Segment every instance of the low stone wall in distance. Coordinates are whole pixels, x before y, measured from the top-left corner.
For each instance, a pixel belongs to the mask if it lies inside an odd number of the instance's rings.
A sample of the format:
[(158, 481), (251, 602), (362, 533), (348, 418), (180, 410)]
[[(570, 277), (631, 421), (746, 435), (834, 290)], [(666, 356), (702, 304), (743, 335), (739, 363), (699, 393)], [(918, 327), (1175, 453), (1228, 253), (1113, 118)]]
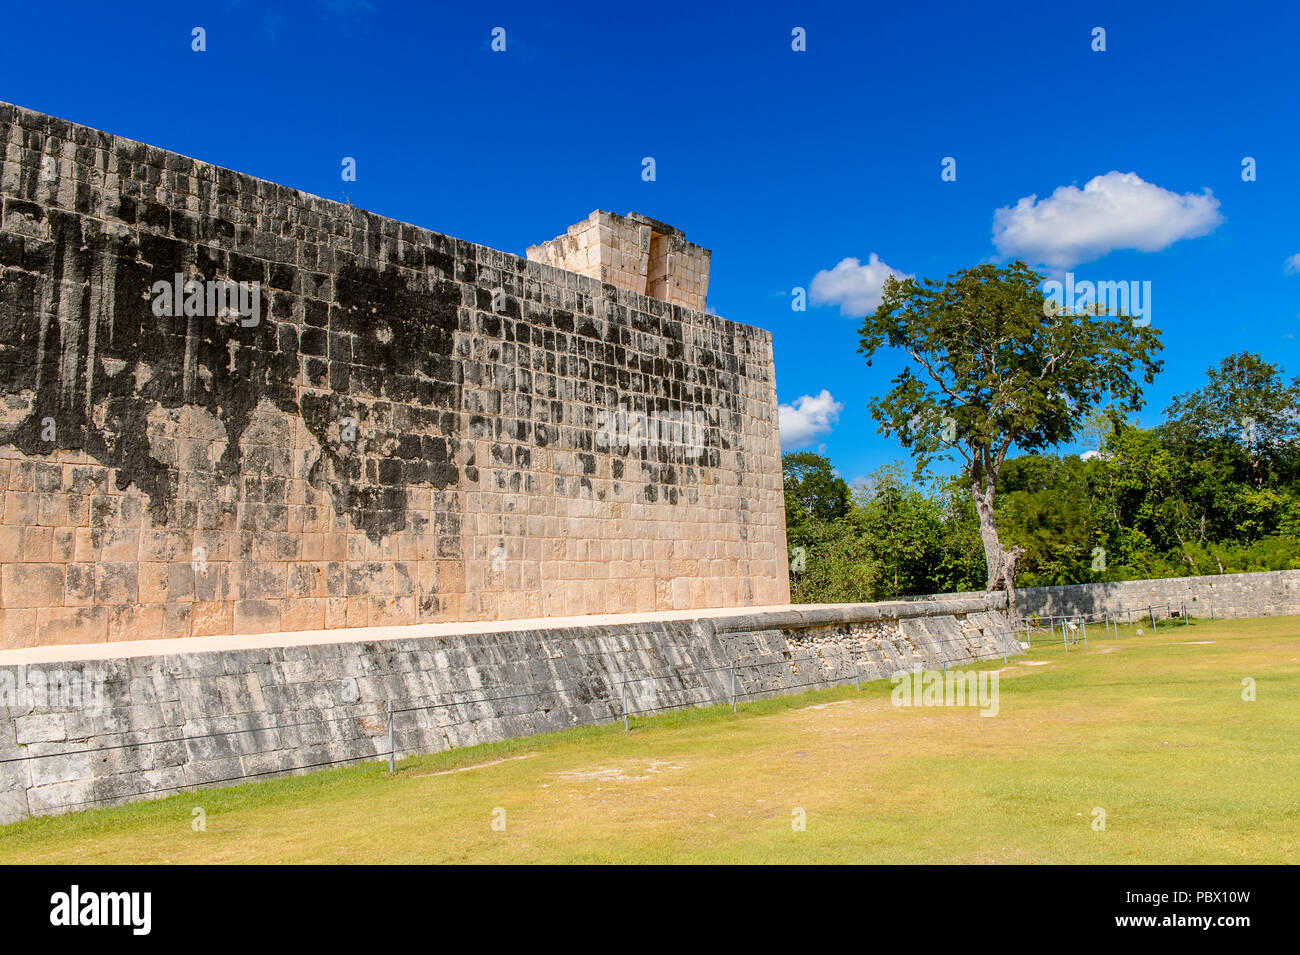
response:
[[(1108, 613), (1114, 616), (1138, 615), (1153, 607), (1158, 619), (1169, 611), (1180, 612), (1185, 604), (1187, 613), (1192, 617), (1223, 618), (1300, 615), (1300, 570), (1276, 571), (1023, 588), (1017, 589), (1017, 608), (1022, 617), (1075, 616), (1098, 617)], [(983, 594), (980, 590), (959, 593), (923, 595), (898, 598), (903, 601), (925, 603), (934, 601), (979, 599)]]
[(1300, 569), (1269, 572), (1095, 583), (1023, 589), (1017, 592), (1017, 607), (1023, 615), (1138, 615), (1153, 607), (1158, 618), (1170, 611), (1181, 613), (1183, 606), (1191, 617), (1238, 618), (1300, 614)]

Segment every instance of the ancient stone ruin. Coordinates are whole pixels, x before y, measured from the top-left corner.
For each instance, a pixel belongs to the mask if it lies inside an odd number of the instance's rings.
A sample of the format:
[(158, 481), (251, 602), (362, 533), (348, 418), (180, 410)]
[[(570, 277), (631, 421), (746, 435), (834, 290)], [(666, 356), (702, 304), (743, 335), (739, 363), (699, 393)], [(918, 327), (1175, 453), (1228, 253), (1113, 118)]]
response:
[(789, 599), (771, 334), (705, 312), (710, 253), (654, 219), (599, 212), (520, 258), (15, 106), (0, 104), (0, 488), (0, 647), (435, 622), (785, 604)]

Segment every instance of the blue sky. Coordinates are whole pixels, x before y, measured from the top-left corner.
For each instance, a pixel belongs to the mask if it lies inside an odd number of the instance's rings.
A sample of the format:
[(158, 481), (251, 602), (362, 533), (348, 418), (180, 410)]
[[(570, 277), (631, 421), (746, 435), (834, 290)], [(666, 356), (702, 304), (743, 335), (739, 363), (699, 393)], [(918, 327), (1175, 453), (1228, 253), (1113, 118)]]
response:
[[(1154, 423), (1172, 395), (1202, 385), (1205, 368), (1233, 350), (1250, 349), (1300, 375), (1300, 275), (1286, 263), (1300, 252), (1300, 156), (1297, 114), (1300, 10), (1294, 3), (1181, 4), (1143, 10), (1130, 3), (814, 4), (446, 4), (346, 0), (237, 3), (11, 4), (6, 11), (0, 98), (517, 254), (598, 209), (641, 212), (670, 223), (713, 251), (710, 309), (772, 330), (788, 433), (804, 425), (807, 448), (823, 447), (847, 479), (905, 455), (877, 433), (866, 406), (898, 368), (889, 360), (868, 368), (856, 351), (858, 318), (884, 268), (931, 278), (1014, 252), (1081, 279), (1151, 281), (1151, 322), (1164, 331), (1166, 370), (1150, 390), (1145, 422)], [(793, 312), (790, 291), (819, 288), (826, 303)], [(816, 397), (826, 391), (839, 413), (819, 419)], [(340, 180), (343, 156), (357, 158), (357, 182)], [(191, 29), (206, 29), (207, 52), (191, 51)], [(656, 158), (657, 181), (640, 178), (645, 155)], [(506, 52), (491, 50), (493, 27), (506, 29)], [(1257, 181), (1242, 181), (1243, 157), (1257, 161)], [(942, 158), (956, 159), (956, 181), (941, 180)], [(791, 50), (793, 28), (806, 29), (807, 50)], [(1092, 50), (1095, 27), (1105, 28), (1106, 52)], [(995, 242), (995, 212), (1005, 207), (1003, 235)]]

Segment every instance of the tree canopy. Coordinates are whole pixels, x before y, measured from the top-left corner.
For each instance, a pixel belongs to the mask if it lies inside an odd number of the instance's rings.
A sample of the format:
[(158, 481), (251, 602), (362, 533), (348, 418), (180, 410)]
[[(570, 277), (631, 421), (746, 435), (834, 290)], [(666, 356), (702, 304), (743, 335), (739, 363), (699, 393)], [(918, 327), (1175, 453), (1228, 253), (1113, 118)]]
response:
[[(1094, 416), (1087, 428), (1088, 455), (1036, 453), (1008, 456), (1001, 471), (995, 518), (1007, 547), (1022, 548), (1017, 584), (1027, 586), (1300, 568), (1300, 435), (1276, 427), (1278, 438), (1267, 467), (1259, 466), (1237, 432), (1217, 427), (1217, 420), (1233, 421), (1238, 410), (1226, 410), (1220, 420), (1207, 413), (1203, 428), (1192, 411), (1151, 428), (1113, 412)], [(985, 584), (986, 566), (980, 547), (980, 520), (965, 475), (918, 478), (901, 464), (893, 463), (854, 483), (844, 515), (826, 519), (807, 517), (787, 529), (791, 549), (802, 548), (801, 567), (791, 575), (793, 599), (799, 602), (860, 601), (976, 589)], [(1206, 385), (1174, 398), (1171, 409), (1188, 409), (1221, 397), (1215, 390), (1216, 371), (1248, 365), (1259, 356), (1234, 355), (1207, 372)], [(1280, 368), (1271, 367), (1254, 387), (1272, 398), (1247, 393), (1234, 399), (1234, 407), (1261, 407), (1289, 388)], [(816, 455), (819, 473), (834, 476), (830, 460)]]
[(793, 452), (783, 455), (782, 462), (787, 524), (799, 525), (811, 521), (833, 521), (844, 517), (848, 511), (850, 492), (848, 484), (837, 474), (828, 458), (811, 452)]
[(1150, 383), (1162, 365), (1154, 356), (1161, 348), (1158, 330), (1096, 307), (1074, 311), (1052, 308), (1041, 290), (1043, 277), (1018, 261), (1002, 268), (988, 263), (954, 273), (945, 280), (886, 279), (880, 306), (862, 321), (859, 349), (869, 364), (880, 349), (893, 348), (911, 360), (869, 407), (883, 434), (894, 437), (912, 453), (918, 475), (930, 462), (955, 452), (961, 457), (979, 522), (987, 569), (986, 588), (1006, 585), (1015, 572), (996, 530), (995, 501), (999, 477), (1010, 450), (1041, 451), (1075, 438), (1095, 410), (1106, 405), (1120, 413), (1135, 412), (1143, 406), (1142, 383)]
[(1278, 366), (1264, 361), (1257, 353), (1242, 352), (1225, 357), (1217, 368), (1208, 368), (1206, 386), (1175, 398), (1166, 411), (1171, 437), (1204, 448), (1217, 444), (1223, 451), (1234, 446), (1247, 456), (1256, 459), (1255, 481), (1262, 484), (1261, 468), (1276, 467), (1285, 451), (1300, 437), (1300, 376), (1286, 384)]

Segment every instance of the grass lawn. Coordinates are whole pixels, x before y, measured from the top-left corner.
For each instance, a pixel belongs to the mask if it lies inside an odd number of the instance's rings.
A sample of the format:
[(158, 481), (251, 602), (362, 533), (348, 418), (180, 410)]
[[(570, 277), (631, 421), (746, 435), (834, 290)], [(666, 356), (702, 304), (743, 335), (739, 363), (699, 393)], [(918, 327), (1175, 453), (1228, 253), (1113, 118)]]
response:
[[(378, 763), (58, 817), (29, 820), (0, 829), (0, 863), (722, 862), (868, 862), (1261, 863), (1300, 861), (1300, 617), (1193, 623), (1110, 639), (1091, 627), (1089, 649), (1037, 640), (1030, 657), (987, 666), (1000, 671), (999, 713), (988, 719), (975, 707), (893, 707), (887, 681), (742, 704), (739, 715), (720, 706), (636, 720), (626, 735), (620, 723), (403, 760), (394, 776)], [(1257, 700), (1242, 701), (1242, 680), (1255, 680)], [(205, 810), (206, 832), (191, 827), (195, 807)], [(1096, 808), (1105, 811), (1105, 831), (1093, 831)], [(797, 809), (807, 818), (804, 832), (792, 826)]]

